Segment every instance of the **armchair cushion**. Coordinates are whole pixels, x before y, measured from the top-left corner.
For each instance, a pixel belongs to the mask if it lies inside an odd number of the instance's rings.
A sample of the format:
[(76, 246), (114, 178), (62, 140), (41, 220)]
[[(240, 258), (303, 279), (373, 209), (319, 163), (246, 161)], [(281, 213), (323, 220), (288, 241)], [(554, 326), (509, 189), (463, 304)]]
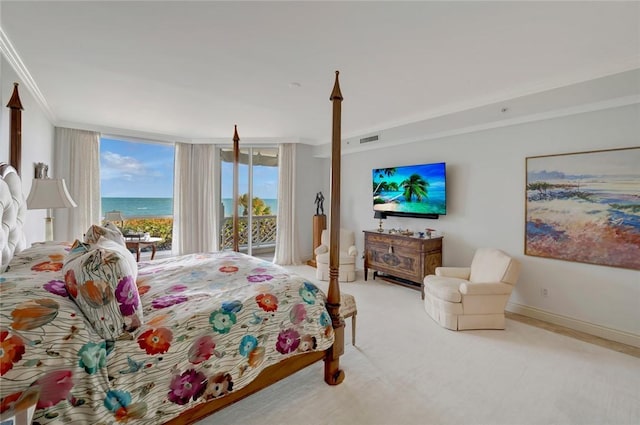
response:
[(470, 267), (436, 267), (435, 272), (436, 276), (448, 277), (457, 278), (468, 280), (470, 275)]
[(328, 247), (325, 245), (320, 245), (314, 249), (314, 251), (315, 255), (319, 255), (328, 252)]
[(509, 279), (510, 267), (513, 262), (512, 258), (505, 253), (497, 249), (484, 248), (477, 250), (472, 261), (469, 281), (474, 282), (505, 282), (515, 284), (515, 279)]
[(465, 279), (442, 277), (431, 275), (424, 279), (428, 278), (428, 282), (425, 282), (425, 291), (441, 300), (457, 303), (461, 302), (461, 294), (459, 290), (460, 285), (467, 281)]
[[(339, 265), (348, 264), (355, 264), (355, 257), (347, 254), (342, 251), (339, 255)], [(330, 257), (330, 252), (326, 252), (316, 256), (316, 263), (328, 264)]]

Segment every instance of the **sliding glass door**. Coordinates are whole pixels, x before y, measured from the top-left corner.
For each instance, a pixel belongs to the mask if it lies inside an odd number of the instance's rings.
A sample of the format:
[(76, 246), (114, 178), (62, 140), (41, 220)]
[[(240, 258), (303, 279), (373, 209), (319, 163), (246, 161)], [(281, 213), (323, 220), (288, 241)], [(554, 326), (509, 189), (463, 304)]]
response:
[[(278, 149), (271, 147), (252, 147), (240, 149), (238, 190), (239, 238), (240, 250), (249, 254), (268, 257), (274, 253), (277, 229), (276, 225), (278, 177)], [(221, 249), (232, 249), (233, 179), (233, 151), (229, 148), (223, 148), (220, 155), (221, 167), (221, 195), (222, 199), (221, 212)]]

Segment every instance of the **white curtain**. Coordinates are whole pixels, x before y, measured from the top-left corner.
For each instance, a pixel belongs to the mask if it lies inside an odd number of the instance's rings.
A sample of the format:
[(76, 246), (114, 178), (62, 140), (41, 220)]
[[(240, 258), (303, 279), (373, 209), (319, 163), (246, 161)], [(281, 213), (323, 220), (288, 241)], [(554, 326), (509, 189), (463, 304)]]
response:
[(78, 206), (75, 208), (54, 210), (54, 239), (70, 241), (81, 239), (90, 226), (100, 222), (101, 216), (100, 169), (100, 134), (96, 132), (56, 127), (55, 132), (55, 149), (54, 169), (50, 176), (64, 179), (70, 194)]
[(174, 216), (172, 250), (173, 255), (180, 255), (201, 252), (209, 252), (216, 251), (218, 247), (218, 225), (217, 208), (215, 200), (215, 146), (208, 144), (196, 144), (176, 143), (175, 156), (174, 189)]
[(297, 239), (297, 229), (295, 217), (295, 211), (296, 151), (296, 144), (279, 144), (279, 173), (278, 196), (277, 227), (275, 254), (273, 262), (282, 265), (292, 265), (299, 264), (299, 249)]

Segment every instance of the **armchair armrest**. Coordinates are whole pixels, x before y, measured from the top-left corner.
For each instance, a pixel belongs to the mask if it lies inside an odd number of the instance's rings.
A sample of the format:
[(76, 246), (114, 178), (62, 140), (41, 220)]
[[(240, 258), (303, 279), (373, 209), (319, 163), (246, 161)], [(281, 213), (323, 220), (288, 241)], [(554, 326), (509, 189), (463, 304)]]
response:
[(507, 284), (501, 282), (483, 283), (473, 283), (469, 282), (467, 283), (461, 283), (459, 287), (460, 293), (467, 295), (510, 295), (514, 286)]
[(314, 251), (315, 255), (319, 255), (328, 252), (328, 247), (325, 245), (319, 245), (318, 247), (314, 249)]
[(450, 277), (468, 280), (470, 276), (470, 267), (436, 267), (435, 272), (436, 276)]
[(349, 256), (356, 257), (358, 252), (356, 247), (357, 246), (354, 245), (350, 246), (347, 253)]

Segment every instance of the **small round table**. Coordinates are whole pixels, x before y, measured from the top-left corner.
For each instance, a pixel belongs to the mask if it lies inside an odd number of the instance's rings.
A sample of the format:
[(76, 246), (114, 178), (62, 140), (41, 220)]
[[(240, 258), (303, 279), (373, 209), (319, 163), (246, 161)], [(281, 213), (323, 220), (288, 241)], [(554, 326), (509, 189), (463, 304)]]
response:
[(135, 250), (136, 254), (136, 261), (139, 262), (140, 258), (141, 249), (147, 246), (151, 246), (152, 252), (150, 260), (153, 260), (155, 256), (156, 252), (157, 244), (163, 241), (163, 238), (157, 237), (151, 237), (147, 239), (125, 239), (127, 248)]

